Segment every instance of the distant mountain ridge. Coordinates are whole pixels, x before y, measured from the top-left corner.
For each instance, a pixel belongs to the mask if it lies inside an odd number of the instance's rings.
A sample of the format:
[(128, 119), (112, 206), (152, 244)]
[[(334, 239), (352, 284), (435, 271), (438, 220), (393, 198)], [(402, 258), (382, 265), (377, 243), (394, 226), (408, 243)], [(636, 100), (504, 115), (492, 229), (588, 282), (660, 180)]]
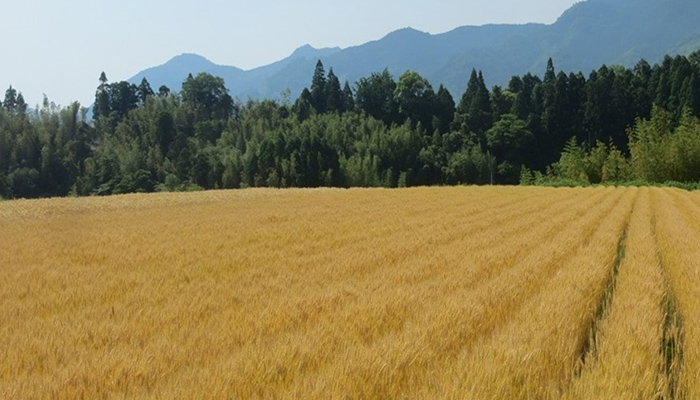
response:
[(396, 79), (406, 70), (414, 70), (429, 79), (434, 86), (444, 84), (456, 98), (463, 93), (472, 68), (481, 69), (488, 84), (506, 85), (512, 76), (528, 73), (542, 74), (550, 57), (558, 70), (588, 73), (604, 64), (631, 67), (643, 58), (652, 63), (660, 62), (666, 54), (687, 54), (700, 48), (700, 0), (588, 0), (574, 4), (553, 24), (463, 26), (442, 34), (433, 35), (409, 28), (392, 32), (381, 39), (353, 47), (316, 49), (308, 45), (300, 47), (288, 57), (275, 63), (247, 71), (235, 67), (217, 65), (198, 55), (182, 54), (160, 66), (147, 69), (128, 80), (137, 84), (145, 77), (155, 90), (163, 84), (177, 92), (187, 75), (206, 72), (223, 77), (233, 96), (242, 99), (279, 98), (285, 89), (290, 89), (293, 98), (309, 85), (316, 61), (321, 59), (327, 71), (332, 68), (341, 81), (347, 80), (351, 83), (387, 67)]

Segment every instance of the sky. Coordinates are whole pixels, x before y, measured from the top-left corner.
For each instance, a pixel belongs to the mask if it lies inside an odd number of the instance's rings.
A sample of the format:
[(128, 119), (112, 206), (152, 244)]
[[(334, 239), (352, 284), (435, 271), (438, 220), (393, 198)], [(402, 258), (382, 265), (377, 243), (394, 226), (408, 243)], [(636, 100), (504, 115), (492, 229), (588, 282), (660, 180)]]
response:
[(110, 81), (126, 80), (147, 68), (159, 65), (182, 53), (197, 53), (218, 64), (250, 69), (272, 63), (288, 56), (297, 48), (308, 43), (315, 47), (350, 47), (376, 40), (397, 29), (409, 27), (434, 34), (446, 32), (460, 26), (496, 23), (552, 23), (577, 0), (356, 0), (352, 1), (320, 0), (273, 1), (269, 0), (109, 0), (74, 0), (58, 1), (36, 0), (0, 0), (3, 18), (0, 24), (0, 97), (10, 85), (23, 94), (30, 107), (41, 103), (45, 94), (55, 104), (64, 105), (77, 101), (86, 106), (92, 103), (100, 74), (103, 70)]

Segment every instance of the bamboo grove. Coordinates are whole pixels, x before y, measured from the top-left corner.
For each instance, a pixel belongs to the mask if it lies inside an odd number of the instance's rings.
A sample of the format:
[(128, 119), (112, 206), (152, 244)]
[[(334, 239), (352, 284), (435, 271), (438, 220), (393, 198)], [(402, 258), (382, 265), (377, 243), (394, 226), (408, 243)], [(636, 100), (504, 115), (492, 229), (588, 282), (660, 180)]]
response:
[(700, 51), (687, 56), (666, 57), (660, 64), (651, 65), (642, 59), (633, 69), (603, 66), (586, 77), (581, 73), (557, 73), (550, 59), (543, 78), (530, 74), (513, 77), (506, 87), (487, 88), (482, 73), (474, 70), (462, 96), (455, 99), (442, 85), (436, 91), (426, 79), (409, 70), (396, 80), (387, 70), (343, 85), (332, 69), (327, 72), (319, 60), (309, 87), (294, 100), (285, 92), (281, 100), (241, 101), (228, 92), (222, 79), (206, 74), (187, 77), (178, 93), (164, 86), (154, 91), (145, 79), (139, 86), (125, 82), (110, 83), (102, 73), (91, 115), (77, 103), (62, 108), (47, 101), (31, 110), (14, 88), (8, 88), (0, 112), (0, 196), (5, 198), (103, 194), (245, 187), (382, 187), (498, 183), (502, 184), (535, 183), (565, 178), (580, 183), (615, 182), (637, 180), (646, 182), (697, 181), (700, 129)]

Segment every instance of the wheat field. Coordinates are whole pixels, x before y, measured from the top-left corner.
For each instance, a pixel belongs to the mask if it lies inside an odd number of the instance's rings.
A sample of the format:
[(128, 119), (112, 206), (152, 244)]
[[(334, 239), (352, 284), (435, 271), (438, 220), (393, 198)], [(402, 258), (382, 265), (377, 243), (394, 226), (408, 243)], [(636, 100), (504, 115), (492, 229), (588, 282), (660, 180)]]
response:
[(0, 202), (0, 399), (700, 399), (700, 194), (673, 189), (631, 188), (456, 187), (400, 189), (247, 190)]

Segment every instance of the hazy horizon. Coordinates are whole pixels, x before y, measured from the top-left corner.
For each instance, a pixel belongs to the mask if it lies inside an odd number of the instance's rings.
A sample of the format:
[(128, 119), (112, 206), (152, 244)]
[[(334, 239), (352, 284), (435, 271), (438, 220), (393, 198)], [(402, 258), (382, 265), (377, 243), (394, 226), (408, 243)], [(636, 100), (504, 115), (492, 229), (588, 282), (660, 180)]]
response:
[(0, 50), (0, 82), (1, 96), (10, 85), (22, 93), (30, 107), (41, 103), (45, 93), (52, 102), (63, 105), (76, 101), (88, 106), (92, 101), (100, 73), (104, 71), (111, 82), (125, 80), (145, 69), (162, 64), (182, 53), (196, 53), (217, 64), (234, 66), (247, 70), (266, 65), (287, 57), (296, 49), (307, 44), (316, 48), (333, 47), (345, 48), (376, 40), (395, 30), (408, 27), (435, 34), (446, 32), (465, 25), (540, 23), (551, 24), (577, 0), (554, 0), (545, 4), (531, 0), (472, 0), (468, 1), (442, 0), (427, 2), (412, 0), (402, 2), (361, 0), (353, 3), (312, 0), (305, 0), (292, 4), (277, 4), (268, 0), (253, 3), (239, 4), (218, 0), (207, 0), (200, 2), (153, 0), (146, 3), (129, 0), (110, 4), (85, 0), (75, 0), (68, 3), (49, 3), (30, 0), (23, 2), (14, 2), (4, 7), (6, 22), (0, 26), (0, 34), (7, 40)]

